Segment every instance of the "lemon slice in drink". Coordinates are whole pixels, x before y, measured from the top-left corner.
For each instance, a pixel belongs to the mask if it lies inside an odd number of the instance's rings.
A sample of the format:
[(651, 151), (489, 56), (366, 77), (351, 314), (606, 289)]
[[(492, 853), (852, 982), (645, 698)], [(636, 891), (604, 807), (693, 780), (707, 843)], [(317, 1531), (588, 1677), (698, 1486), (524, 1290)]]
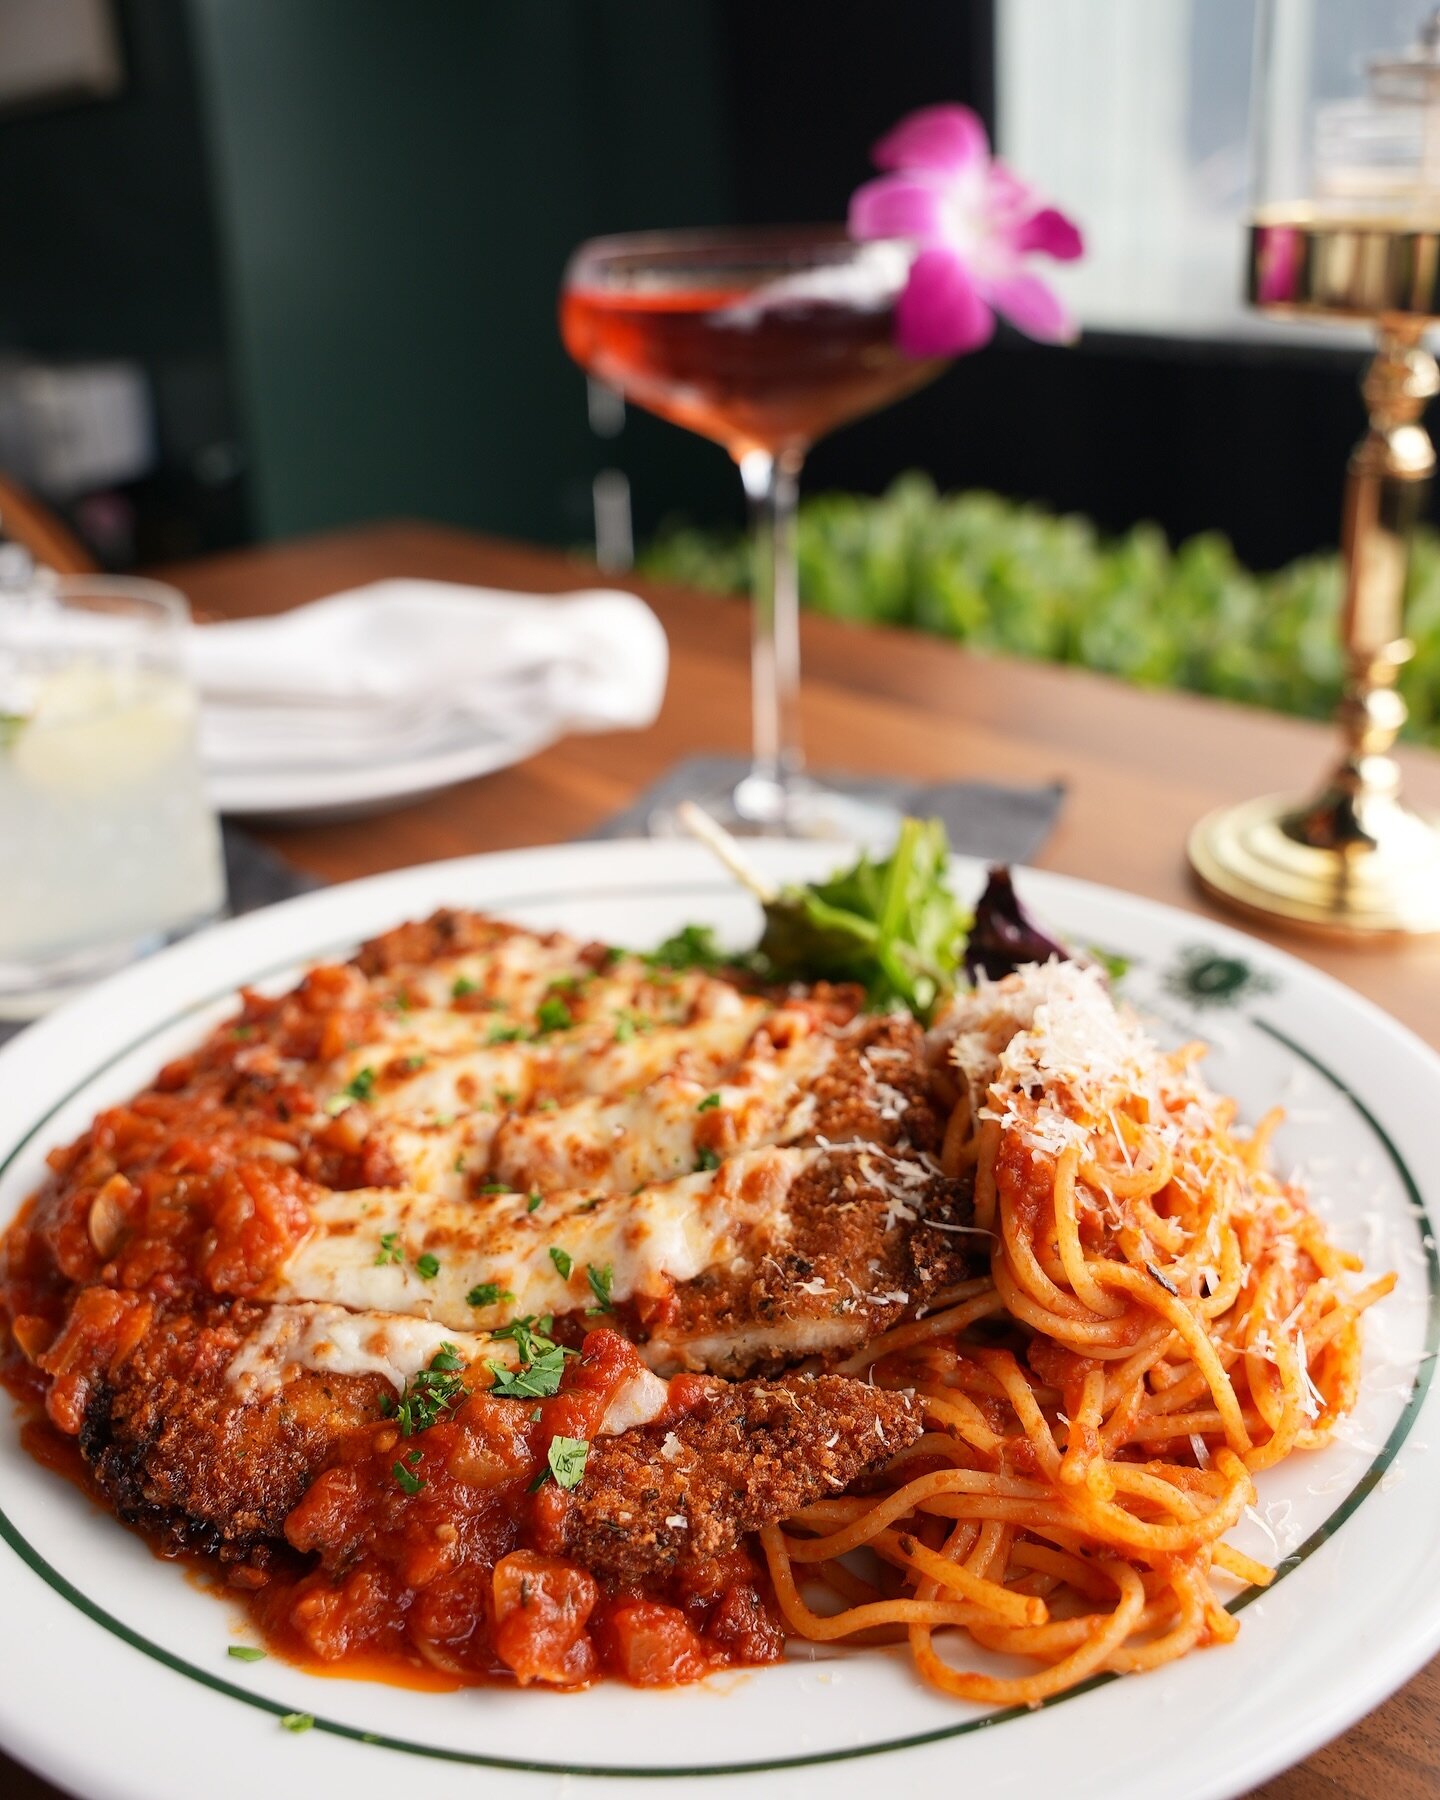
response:
[(46, 679), (36, 694), (32, 711), (13, 737), (9, 754), (13, 770), (24, 781), (57, 798), (94, 798), (132, 787), (154, 776), (183, 749), (194, 727), (194, 702), (185, 684), (159, 673), (73, 668)]

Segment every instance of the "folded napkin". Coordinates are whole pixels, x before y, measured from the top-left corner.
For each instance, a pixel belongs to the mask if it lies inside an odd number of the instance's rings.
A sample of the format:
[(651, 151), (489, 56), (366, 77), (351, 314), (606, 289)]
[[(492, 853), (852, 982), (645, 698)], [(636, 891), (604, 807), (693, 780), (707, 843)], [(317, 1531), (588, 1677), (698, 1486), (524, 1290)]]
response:
[(571, 732), (644, 727), (654, 720), (663, 698), (668, 660), (664, 631), (650, 609), (634, 595), (601, 589), (552, 598), (415, 579), (381, 581), (271, 617), (209, 625), (190, 633), (190, 665), (202, 698), (201, 752), (209, 769), (306, 767), (390, 763), (453, 744), (468, 732), (514, 735), (533, 743)]

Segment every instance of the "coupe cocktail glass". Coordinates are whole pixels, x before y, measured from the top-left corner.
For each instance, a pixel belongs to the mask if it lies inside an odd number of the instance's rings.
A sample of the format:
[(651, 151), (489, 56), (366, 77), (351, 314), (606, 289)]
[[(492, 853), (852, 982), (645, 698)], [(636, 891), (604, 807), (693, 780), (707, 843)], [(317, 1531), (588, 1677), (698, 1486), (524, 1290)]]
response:
[(645, 409), (721, 444), (735, 460), (752, 509), (756, 536), (752, 652), (752, 767), (739, 784), (722, 792), (689, 795), (734, 833), (875, 838), (884, 834), (880, 808), (805, 778), (798, 715), (799, 647), (795, 528), (798, 482), (805, 455), (818, 437), (923, 385), (940, 372), (944, 361), (909, 358), (895, 342), (894, 311), (908, 274), (914, 248), (904, 241), (853, 241), (838, 225), (721, 232), (659, 233), (597, 239), (578, 249), (565, 272), (560, 304), (561, 333), (568, 352), (585, 370)]

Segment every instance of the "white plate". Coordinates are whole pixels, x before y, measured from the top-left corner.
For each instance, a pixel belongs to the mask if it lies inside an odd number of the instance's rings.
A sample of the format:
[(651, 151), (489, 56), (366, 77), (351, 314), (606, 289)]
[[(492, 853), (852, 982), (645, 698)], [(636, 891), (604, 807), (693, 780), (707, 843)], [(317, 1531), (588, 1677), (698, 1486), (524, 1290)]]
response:
[(564, 734), (551, 721), (538, 729), (510, 719), (486, 726), (472, 716), (456, 714), (452, 731), (438, 729), (421, 753), (368, 764), (334, 766), (321, 763), (280, 768), (211, 768), (206, 771), (206, 791), (211, 804), (219, 814), (297, 824), (327, 822), (370, 814), (420, 799), (465, 781), (520, 763)]
[[(1241, 1638), (1150, 1674), (1099, 1681), (1032, 1712), (989, 1713), (951, 1703), (920, 1686), (903, 1652), (799, 1653), (783, 1665), (660, 1694), (607, 1684), (579, 1695), (493, 1689), (439, 1695), (309, 1675), (273, 1658), (250, 1666), (225, 1657), (237, 1619), (22, 1451), (12, 1428), (0, 1434), (0, 1610), (5, 1642), (0, 1741), (24, 1761), (92, 1800), (256, 1800), (257, 1795), (322, 1792), (369, 1800), (422, 1791), (428, 1798), (690, 1792), (718, 1800), (869, 1799), (875, 1791), (1184, 1800), (1241, 1793), (1335, 1734), (1393, 1690), (1440, 1646), (1440, 1422), (1431, 1383), (1440, 1283), (1427, 1209), (1440, 1209), (1433, 1131), (1440, 1112), (1440, 1059), (1376, 1009), (1318, 973), (1231, 930), (1086, 884), (1028, 872), (1023, 891), (1072, 940), (1134, 957), (1126, 989), (1171, 1038), (1203, 1033), (1215, 1046), (1209, 1073), (1252, 1120), (1276, 1100), (1291, 1108), (1277, 1154), (1308, 1163), (1337, 1235), (1401, 1277), (1396, 1294), (1369, 1316), (1364, 1394), (1344, 1440), (1262, 1476), (1260, 1512), (1232, 1540), (1268, 1560), (1290, 1551), (1279, 1582), (1264, 1596), (1240, 1595)], [(295, 965), (443, 903), (494, 909), (523, 921), (645, 947), (691, 918), (712, 921), (737, 943), (755, 932), (754, 905), (693, 845), (619, 843), (468, 858), (323, 891), (222, 926), (126, 972), (29, 1031), (0, 1056), (0, 1221), (39, 1180), (45, 1149), (81, 1130), (99, 1105), (127, 1096), (168, 1056), (197, 1040), (241, 981), (284, 982)], [(836, 863), (834, 848), (768, 844), (753, 851), (774, 874), (817, 874)], [(289, 1710), (314, 1713), (317, 1729), (295, 1736), (277, 1722)], [(958, 862), (956, 881), (973, 890), (979, 866)]]

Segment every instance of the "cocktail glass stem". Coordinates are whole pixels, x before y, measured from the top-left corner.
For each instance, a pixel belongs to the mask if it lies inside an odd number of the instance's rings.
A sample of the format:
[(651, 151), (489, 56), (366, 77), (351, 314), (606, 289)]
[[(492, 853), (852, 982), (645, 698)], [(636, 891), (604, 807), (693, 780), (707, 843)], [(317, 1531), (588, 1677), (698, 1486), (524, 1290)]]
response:
[(754, 538), (752, 622), (752, 767), (733, 795), (739, 817), (784, 830), (790, 794), (804, 767), (799, 714), (799, 607), (796, 532), (799, 477), (804, 457), (797, 451), (774, 454), (752, 449), (737, 460), (750, 508)]

